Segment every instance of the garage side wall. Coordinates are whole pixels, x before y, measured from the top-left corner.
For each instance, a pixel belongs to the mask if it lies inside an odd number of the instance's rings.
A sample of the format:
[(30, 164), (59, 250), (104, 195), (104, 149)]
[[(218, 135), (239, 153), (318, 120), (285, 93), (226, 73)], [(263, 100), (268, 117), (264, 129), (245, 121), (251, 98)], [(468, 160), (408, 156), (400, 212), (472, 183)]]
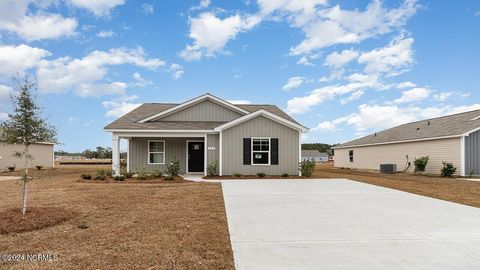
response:
[(465, 171), (466, 175), (480, 175), (480, 130), (471, 134), (465, 138), (465, 166), (466, 164)]
[[(460, 174), (460, 138), (445, 139), (417, 142), (402, 143), (383, 145), (335, 149), (335, 167), (339, 167), (363, 169), (379, 170), (380, 164), (396, 164), (398, 172), (402, 170), (406, 167), (407, 160), (406, 156), (408, 155), (408, 160), (412, 164), (409, 170), (412, 173), (414, 169), (413, 160), (417, 157), (429, 155), (430, 159), (426, 169), (426, 173), (435, 174), (440, 174), (443, 161), (452, 162), (457, 169), (457, 174)], [(354, 150), (354, 161), (349, 163), (349, 150)]]
[[(32, 156), (33, 160), (29, 161), (30, 168), (34, 168), (34, 166), (42, 166), (45, 168), (49, 168), (53, 167), (53, 161), (54, 157), (53, 150), (54, 145), (50, 144), (35, 144), (29, 146), (29, 152)], [(1, 144), (0, 142), (0, 170), (5, 169), (10, 166), (14, 166), (19, 169), (25, 167), (24, 164), (25, 163), (24, 159), (19, 159), (13, 156), (14, 152), (23, 152), (23, 145)]]

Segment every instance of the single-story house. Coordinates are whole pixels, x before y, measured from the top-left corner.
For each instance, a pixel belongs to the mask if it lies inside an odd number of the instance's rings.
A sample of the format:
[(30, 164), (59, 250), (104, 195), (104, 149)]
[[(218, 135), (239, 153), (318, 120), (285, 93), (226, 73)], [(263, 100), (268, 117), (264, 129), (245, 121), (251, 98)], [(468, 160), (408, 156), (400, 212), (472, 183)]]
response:
[(426, 173), (439, 174), (444, 162), (452, 162), (457, 169), (457, 175), (480, 175), (480, 110), (466, 112), (430, 119), (405, 124), (366, 136), (334, 147), (335, 167), (379, 170), (380, 164), (396, 164), (397, 171), (402, 171), (407, 168), (410, 161), (411, 165), (407, 170), (414, 171), (413, 159), (422, 156), (429, 156), (430, 160), (426, 168)]
[(308, 129), (300, 124), (284, 112), (274, 105), (233, 104), (210, 94), (205, 94), (180, 104), (166, 103), (146, 103), (116, 120), (105, 127), (106, 132), (112, 132), (112, 170), (118, 174), (120, 169), (119, 140), (123, 139), (127, 140), (127, 170), (134, 172), (141, 168), (151, 171), (156, 169), (163, 171), (172, 160), (179, 160), (182, 173), (191, 174), (207, 174), (207, 165), (218, 162), (218, 175), (231, 175), (238, 173), (245, 175), (253, 175), (262, 172), (268, 175), (279, 175), (286, 173), (293, 175), (299, 174), (298, 164), (301, 160), (300, 141), (302, 131), (307, 133)]
[(302, 156), (302, 160), (313, 160), (316, 162), (328, 162), (329, 160), (329, 156), (327, 153), (321, 152), (318, 150), (301, 150)]
[[(45, 168), (49, 168), (54, 167), (54, 143), (37, 143), (29, 146), (29, 153), (33, 159), (29, 161), (29, 167), (33, 168), (35, 166), (42, 166)], [(15, 167), (18, 169), (25, 168), (25, 159), (15, 157), (14, 153), (24, 151), (24, 146), (19, 144), (7, 144), (0, 141), (0, 170), (8, 169), (6, 168), (11, 167)]]

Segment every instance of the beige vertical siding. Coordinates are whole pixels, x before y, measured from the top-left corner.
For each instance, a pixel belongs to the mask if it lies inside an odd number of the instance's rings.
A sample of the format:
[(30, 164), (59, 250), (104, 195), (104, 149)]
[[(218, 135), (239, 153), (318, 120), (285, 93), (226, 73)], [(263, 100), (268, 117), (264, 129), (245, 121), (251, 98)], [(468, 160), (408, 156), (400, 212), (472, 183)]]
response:
[[(406, 156), (408, 154), (408, 160), (412, 162), (410, 172), (414, 170), (413, 160), (417, 157), (429, 155), (430, 160), (426, 168), (426, 173), (435, 174), (439, 174), (442, 167), (442, 161), (452, 162), (457, 168), (457, 174), (460, 174), (460, 138), (445, 139), (416, 142), (402, 143), (383, 145), (347, 148), (343, 149), (335, 149), (335, 167), (340, 167), (379, 170), (380, 164), (396, 164), (399, 171), (404, 169), (407, 161)], [(354, 162), (349, 162), (349, 150), (354, 150)]]
[(208, 100), (195, 104), (195, 105), (184, 109), (167, 116), (161, 117), (162, 121), (230, 121), (239, 117), (243, 115), (238, 113), (216, 103)]
[[(48, 168), (53, 166), (53, 149), (54, 145), (50, 144), (35, 144), (29, 146), (29, 153), (33, 156), (33, 160), (29, 161), (31, 167), (38, 166), (42, 166)], [(25, 161), (23, 159), (19, 159), (13, 156), (14, 152), (23, 152), (23, 145), (0, 144), (0, 157), (1, 155), (0, 164), (0, 169), (4, 169), (10, 166), (15, 166), (18, 168), (24, 168)]]
[(466, 175), (476, 175), (476, 176), (480, 175), (480, 130), (471, 134), (465, 138), (465, 171)]
[[(207, 147), (207, 165), (211, 163), (219, 160), (219, 135), (217, 134), (211, 134), (207, 135), (207, 142), (208, 146)], [(213, 147), (216, 149), (214, 150), (208, 150), (208, 147)]]
[[(222, 143), (223, 175), (231, 175), (235, 173), (240, 173), (246, 175), (254, 175), (259, 172), (263, 172), (270, 175), (279, 175), (286, 173), (293, 175), (298, 175), (299, 141), (299, 132), (262, 116), (259, 116), (250, 120), (230, 128), (223, 131)], [(279, 165), (243, 165), (243, 138), (250, 138), (253, 137), (270, 137), (279, 139)]]
[[(131, 138), (129, 141), (129, 159), (130, 171), (133, 172), (137, 171), (139, 168), (144, 167), (149, 171), (157, 169), (162, 171), (166, 169), (167, 164), (171, 162), (175, 158), (180, 161), (181, 171), (183, 174), (186, 170), (186, 140), (203, 140), (203, 138), (167, 138), (155, 137), (153, 138)], [(165, 140), (165, 165), (156, 165), (148, 164), (148, 140)]]

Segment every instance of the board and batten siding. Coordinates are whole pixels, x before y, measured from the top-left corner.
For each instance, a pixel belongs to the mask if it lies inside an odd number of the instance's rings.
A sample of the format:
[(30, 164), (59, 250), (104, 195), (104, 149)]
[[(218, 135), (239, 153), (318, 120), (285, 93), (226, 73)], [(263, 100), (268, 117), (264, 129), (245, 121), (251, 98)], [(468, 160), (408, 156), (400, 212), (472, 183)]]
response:
[[(128, 155), (130, 171), (134, 172), (143, 167), (148, 171), (159, 170), (164, 171), (170, 162), (175, 159), (179, 160), (182, 173), (186, 172), (186, 140), (205, 140), (202, 138), (181, 138), (169, 137), (165, 138), (161, 137), (152, 137), (150, 138), (136, 137), (129, 139), (129, 157)], [(165, 141), (165, 164), (148, 164), (148, 140), (161, 140)]]
[[(293, 129), (262, 116), (259, 116), (252, 119), (227, 129), (223, 131), (222, 138), (222, 171), (223, 175), (232, 175), (235, 173), (240, 173), (244, 175), (255, 175), (260, 172), (266, 173), (268, 175), (279, 175), (286, 173), (293, 175), (298, 175), (299, 143), (299, 131)], [(279, 165), (243, 165), (243, 138), (264, 137), (278, 138), (279, 141), (278, 150)]]
[(163, 121), (201, 121), (226, 122), (231, 121), (242, 116), (241, 114), (234, 111), (216, 103), (208, 100), (199, 103), (183, 109), (177, 112), (156, 119), (160, 119)]
[(465, 137), (465, 174), (468, 175), (476, 175), (476, 176), (480, 175), (480, 131), (469, 134), (469, 136)]
[[(208, 134), (207, 137), (207, 166), (212, 162), (219, 161), (219, 135), (217, 134)], [(218, 164), (217, 166), (217, 174), (218, 172)]]
[[(334, 150), (335, 162), (335, 167), (340, 167), (362, 169), (379, 170), (380, 164), (396, 164), (398, 171), (403, 171), (407, 162), (406, 155), (411, 163), (410, 172), (413, 172), (414, 168), (413, 160), (417, 157), (429, 155), (430, 159), (425, 172), (431, 174), (440, 174), (440, 171), (443, 166), (442, 161), (452, 162), (457, 169), (456, 175), (460, 174), (461, 151), (460, 144), (460, 138), (451, 138), (447, 139), (441, 139), (417, 142), (396, 143), (392, 144), (357, 147), (337, 149)], [(349, 150), (354, 150), (354, 161), (349, 163)]]
[[(54, 144), (33, 144), (29, 146), (29, 154), (32, 155), (33, 159), (29, 161), (30, 166), (28, 167), (32, 168), (35, 166), (42, 166), (46, 168), (50, 168), (54, 166), (54, 152), (53, 154)], [(20, 152), (24, 151), (24, 146), (17, 144), (4, 144), (0, 143), (0, 169), (4, 169), (8, 167), (13, 166), (20, 169), (25, 167), (25, 160), (14, 157), (14, 152)]]

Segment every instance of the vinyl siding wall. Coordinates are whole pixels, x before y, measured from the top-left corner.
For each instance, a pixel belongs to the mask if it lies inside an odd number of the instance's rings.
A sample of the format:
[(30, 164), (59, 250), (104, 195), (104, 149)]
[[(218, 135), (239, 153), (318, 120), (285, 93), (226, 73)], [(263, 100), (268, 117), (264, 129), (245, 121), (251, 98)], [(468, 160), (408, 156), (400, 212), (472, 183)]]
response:
[[(156, 169), (159, 170), (164, 171), (169, 163), (175, 158), (180, 161), (181, 171), (183, 174), (186, 170), (186, 140), (199, 140), (203, 141), (203, 138), (174, 138), (170, 137), (166, 138), (158, 137), (144, 138), (140, 138), (131, 138), (129, 141), (129, 163), (130, 171), (133, 172), (137, 171), (139, 168), (144, 167), (150, 172)], [(165, 140), (165, 165), (152, 164), (148, 164), (148, 140)]]
[(468, 175), (472, 174), (473, 175), (480, 175), (480, 130), (471, 134), (465, 138), (465, 174)]
[(238, 113), (216, 103), (211, 101), (206, 100), (187, 108), (186, 108), (174, 113), (160, 118), (163, 121), (210, 121), (214, 122), (218, 121), (222, 122), (223, 121), (227, 122), (240, 117), (242, 115)]
[[(254, 175), (260, 172), (264, 172), (268, 175), (279, 175), (286, 173), (293, 175), (298, 175), (299, 143), (299, 132), (262, 116), (259, 116), (250, 120), (230, 128), (223, 131), (222, 140), (222, 155), (223, 161), (222, 165), (223, 175), (231, 175), (235, 173), (240, 173), (244, 175)], [(264, 137), (279, 138), (279, 143), (278, 147), (279, 155), (279, 165), (243, 165), (243, 138), (250, 138), (252, 137)]]
[[(406, 156), (408, 154), (408, 159), (412, 164), (409, 171), (413, 173), (414, 167), (413, 160), (417, 157), (429, 155), (430, 159), (426, 169), (426, 173), (435, 174), (440, 174), (443, 161), (452, 162), (457, 169), (457, 174), (460, 174), (460, 138), (445, 139), (417, 142), (402, 143), (383, 145), (347, 148), (341, 149), (335, 149), (335, 167), (339, 167), (363, 169), (379, 170), (380, 164), (396, 164), (398, 172), (404, 169), (407, 161)], [(354, 161), (349, 163), (349, 150), (354, 150)]]
[[(207, 165), (211, 163), (212, 162), (219, 161), (219, 135), (217, 134), (208, 134), (207, 137), (207, 145), (208, 143), (207, 150)], [(208, 150), (208, 147), (213, 147), (216, 149), (214, 150)], [(218, 170), (217, 168), (217, 172), (218, 174)]]
[[(28, 167), (41, 166), (48, 168), (53, 167), (54, 162), (53, 149), (54, 145), (48, 144), (35, 144), (29, 146), (29, 153), (33, 156), (33, 160), (29, 161), (30, 166)], [(0, 143), (0, 169), (4, 169), (10, 166), (16, 166), (16, 168), (24, 168), (25, 161), (23, 159), (19, 159), (13, 156), (14, 152), (23, 152), (23, 145), (19, 145), (5, 144)]]

